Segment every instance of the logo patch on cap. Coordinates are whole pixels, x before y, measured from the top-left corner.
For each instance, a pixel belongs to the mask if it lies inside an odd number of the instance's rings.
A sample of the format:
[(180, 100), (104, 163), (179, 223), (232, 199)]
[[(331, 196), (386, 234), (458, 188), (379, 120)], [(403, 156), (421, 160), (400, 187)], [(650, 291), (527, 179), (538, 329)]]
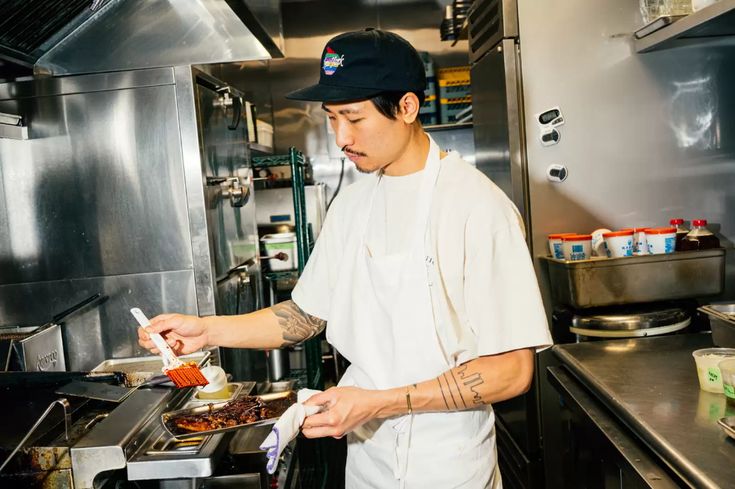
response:
[(332, 75), (336, 72), (337, 68), (342, 67), (344, 62), (344, 55), (339, 55), (329, 47), (327, 47), (326, 52), (323, 63), (323, 70), (326, 75)]

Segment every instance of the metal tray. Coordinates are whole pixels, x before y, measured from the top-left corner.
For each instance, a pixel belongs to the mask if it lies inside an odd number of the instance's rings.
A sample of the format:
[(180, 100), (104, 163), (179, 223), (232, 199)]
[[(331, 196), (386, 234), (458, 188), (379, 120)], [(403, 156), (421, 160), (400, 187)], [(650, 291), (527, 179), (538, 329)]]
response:
[(735, 416), (731, 416), (727, 417), (723, 417), (718, 420), (718, 424), (721, 428), (730, 438), (735, 439)]
[[(163, 413), (161, 416), (161, 423), (165, 430), (175, 438), (181, 440), (189, 438), (205, 436), (212, 434), (229, 432), (247, 427), (268, 425), (273, 424), (279, 419), (282, 412), (277, 416), (250, 423), (245, 423), (218, 429), (194, 432), (179, 432), (169, 426), (169, 420), (177, 416), (202, 414), (216, 411), (223, 408), (229, 401), (225, 402), (212, 403)], [(293, 391), (286, 391), (277, 393), (267, 394), (256, 396), (267, 403), (273, 401), (290, 401), (287, 407), (296, 402), (296, 393)]]
[(640, 303), (709, 296), (721, 293), (724, 287), (725, 267), (725, 249), (719, 248), (710, 250), (679, 252), (667, 254), (573, 261), (560, 260), (545, 256), (540, 258), (547, 263), (552, 296), (555, 302), (579, 309), (611, 305)]
[(706, 314), (709, 318), (712, 335), (712, 341), (715, 346), (727, 348), (735, 348), (735, 303), (718, 303), (699, 307), (698, 309)]
[[(145, 357), (133, 357), (105, 360), (91, 370), (90, 374), (117, 372), (122, 372), (125, 376), (125, 385), (128, 387), (136, 387), (155, 375), (162, 374), (163, 362), (160, 356), (147, 356)], [(189, 362), (195, 362), (201, 367), (211, 356), (211, 351), (201, 351), (179, 357), (182, 361)]]

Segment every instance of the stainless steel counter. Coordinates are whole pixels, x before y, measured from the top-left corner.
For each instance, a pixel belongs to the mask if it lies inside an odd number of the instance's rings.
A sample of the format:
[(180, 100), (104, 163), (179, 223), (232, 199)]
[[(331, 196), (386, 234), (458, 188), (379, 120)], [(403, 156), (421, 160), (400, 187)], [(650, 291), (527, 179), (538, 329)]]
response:
[(724, 395), (710, 394), (699, 389), (694, 361), (691, 354), (694, 350), (712, 346), (711, 336), (707, 334), (683, 335), (580, 343), (554, 346), (554, 352), (571, 372), (676, 473), (694, 488), (719, 488), (732, 487), (735, 482), (735, 444), (715, 425), (718, 418), (727, 415), (735, 415), (735, 409), (727, 405)]

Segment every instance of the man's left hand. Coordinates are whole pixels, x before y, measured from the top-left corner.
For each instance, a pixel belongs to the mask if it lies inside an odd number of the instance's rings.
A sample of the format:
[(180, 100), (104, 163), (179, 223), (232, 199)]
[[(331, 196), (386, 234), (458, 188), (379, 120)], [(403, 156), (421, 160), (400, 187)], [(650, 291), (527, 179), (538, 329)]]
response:
[(318, 405), (323, 406), (322, 412), (306, 417), (302, 427), (302, 433), (308, 438), (331, 437), (340, 438), (362, 424), (376, 417), (381, 401), (380, 391), (368, 390), (355, 387), (333, 387), (324, 392), (312, 396), (303, 404), (308, 405)]

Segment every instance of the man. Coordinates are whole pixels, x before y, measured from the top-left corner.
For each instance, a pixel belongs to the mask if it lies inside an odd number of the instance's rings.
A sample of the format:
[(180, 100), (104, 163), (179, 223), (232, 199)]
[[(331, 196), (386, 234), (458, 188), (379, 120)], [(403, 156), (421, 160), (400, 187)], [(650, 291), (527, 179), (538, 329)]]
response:
[[(247, 315), (203, 318), (166, 314), (153, 319), (151, 330), (162, 333), (181, 354), (210, 345), (251, 348), (277, 348), (307, 340), (326, 328), (327, 340), (352, 363), (337, 386), (313, 397), (307, 403), (325, 406), (325, 410), (304, 420), (303, 431), (306, 437), (348, 436), (347, 488), (500, 488), (491, 403), (522, 395), (529, 387), (534, 369), (534, 349), (551, 344), (538, 288), (516, 208), (497, 187), (455, 153), (443, 154), (417, 121), (426, 82), (422, 61), (408, 42), (391, 33), (368, 29), (340, 35), (329, 41), (324, 51), (319, 84), (290, 94), (289, 98), (321, 102), (334, 130), (337, 144), (366, 176), (340, 193), (334, 202), (307, 266), (289, 301)], [(140, 345), (153, 349), (146, 333), (140, 329)]]

